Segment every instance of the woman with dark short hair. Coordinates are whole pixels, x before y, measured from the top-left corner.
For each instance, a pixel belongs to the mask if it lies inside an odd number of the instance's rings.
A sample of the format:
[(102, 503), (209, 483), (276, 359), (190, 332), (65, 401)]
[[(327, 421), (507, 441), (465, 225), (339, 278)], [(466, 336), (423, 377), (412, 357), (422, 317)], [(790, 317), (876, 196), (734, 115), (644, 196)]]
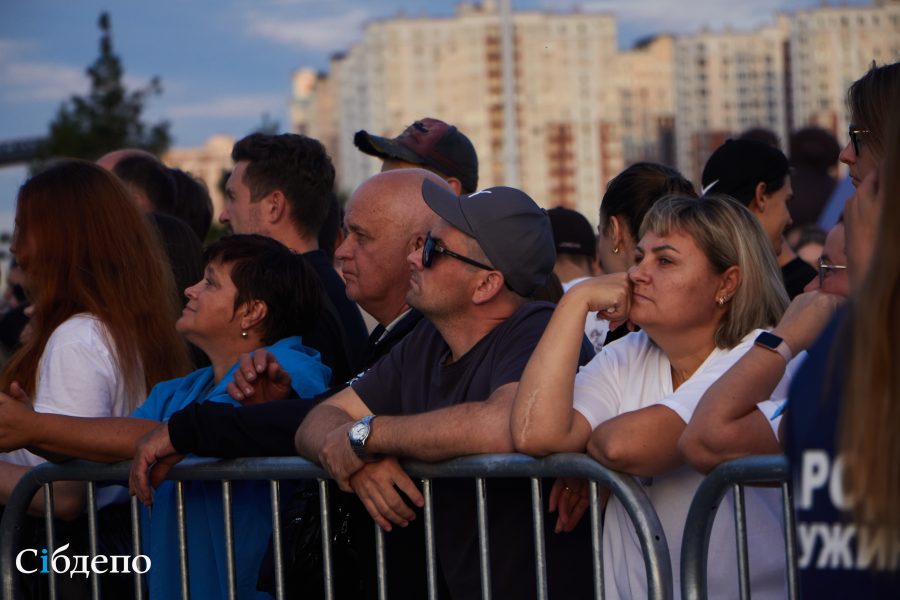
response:
[[(240, 355), (264, 348), (275, 357), (290, 380), (278, 381), (302, 398), (312, 398), (325, 390), (331, 371), (321, 363), (318, 353), (304, 346), (301, 339), (319, 316), (321, 291), (317, 276), (303, 258), (271, 238), (257, 235), (238, 235), (222, 238), (207, 248), (204, 278), (184, 291), (188, 301), (174, 328), (208, 355), (211, 366), (155, 386), (146, 401), (127, 418), (81, 419), (36, 413), (7, 396), (0, 394), (0, 439), (3, 448), (30, 446), (58, 455), (112, 462), (131, 458), (139, 438), (180, 409), (204, 402), (221, 402), (239, 405), (226, 393)], [(217, 483), (191, 482), (185, 484), (191, 596), (198, 598), (227, 598), (227, 565), (224, 542), (221, 486)], [(234, 529), (238, 597), (253, 597), (259, 568), (271, 534), (268, 484), (261, 482), (242, 482), (232, 485)], [(148, 578), (151, 598), (179, 597), (175, 485), (167, 481), (158, 486), (152, 509), (142, 513), (142, 547), (153, 563)]]

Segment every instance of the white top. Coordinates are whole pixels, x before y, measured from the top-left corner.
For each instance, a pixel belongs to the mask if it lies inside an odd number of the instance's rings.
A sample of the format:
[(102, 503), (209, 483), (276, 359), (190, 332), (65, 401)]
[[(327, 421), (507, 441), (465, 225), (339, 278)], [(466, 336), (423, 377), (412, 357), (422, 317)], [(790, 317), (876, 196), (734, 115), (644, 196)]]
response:
[[(69, 318), (53, 331), (40, 358), (33, 406), (36, 412), (58, 414), (81, 417), (124, 417), (131, 413), (131, 406), (137, 406), (144, 400), (143, 396), (132, 403), (128, 402), (124, 383), (115, 360), (114, 346), (103, 323), (93, 315), (82, 313)], [(46, 460), (24, 449), (14, 451), (0, 454), (0, 460), (10, 463), (25, 466), (37, 466)], [(103, 506), (108, 502), (109, 490), (103, 489), (98, 496), (98, 503)]]
[[(593, 427), (617, 415), (656, 404), (670, 408), (686, 422), (690, 419), (703, 393), (748, 350), (762, 329), (749, 333), (732, 351), (715, 349), (691, 377), (673, 392), (670, 363), (665, 355), (644, 332), (632, 333), (610, 344), (576, 375), (573, 405)], [(786, 595), (785, 562), (780, 489), (746, 488), (745, 493), (753, 599), (782, 598)], [(602, 539), (607, 598), (641, 598), (647, 596), (646, 579), (639, 542), (626, 512), (618, 500), (611, 496), (606, 512)], [(636, 479), (647, 494), (658, 514), (668, 542), (676, 598), (680, 596), (680, 553), (684, 526), (690, 502), (704, 476), (685, 465), (661, 476)], [(710, 598), (736, 597), (738, 593), (737, 563), (732, 494), (727, 494), (718, 512), (710, 538), (708, 580)], [(798, 356), (789, 365), (772, 398), (758, 405), (776, 434), (780, 418), (771, 419), (774, 412), (786, 399), (789, 383), (802, 358)]]
[[(586, 317), (585, 328), (585, 333), (596, 354), (603, 350), (605, 340), (609, 330), (609, 321), (598, 316), (598, 312), (589, 312)], [(580, 277), (561, 284), (564, 293), (569, 291), (575, 285), (592, 277)]]

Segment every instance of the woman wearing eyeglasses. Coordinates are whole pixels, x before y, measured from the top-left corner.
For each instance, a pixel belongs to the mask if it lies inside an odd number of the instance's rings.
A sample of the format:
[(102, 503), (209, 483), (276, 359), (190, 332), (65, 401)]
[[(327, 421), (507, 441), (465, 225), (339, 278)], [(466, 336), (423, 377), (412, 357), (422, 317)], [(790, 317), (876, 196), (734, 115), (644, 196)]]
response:
[[(849, 129), (849, 140), (839, 156), (841, 162), (849, 166), (849, 175), (855, 188), (859, 188), (864, 179), (877, 171), (883, 159), (885, 147), (890, 138), (886, 134), (886, 128), (891, 115), (897, 111), (896, 91), (900, 85), (900, 62), (878, 67), (873, 63), (872, 68), (862, 77), (851, 85), (848, 91), (847, 102), (851, 118)], [(848, 263), (857, 267), (853, 270), (861, 277), (870, 261), (873, 243), (878, 227), (877, 212), (860, 210), (861, 203), (848, 201), (845, 208), (844, 217), (847, 227), (847, 249)], [(856, 281), (853, 285), (859, 285), (862, 281)]]
[(810, 282), (804, 289), (805, 293), (815, 290), (844, 297), (849, 296), (850, 286), (845, 247), (845, 224), (840, 222), (831, 229), (826, 237), (822, 252), (817, 261), (818, 277)]
[(869, 241), (870, 264), (859, 264), (850, 256), (851, 301), (830, 323), (812, 347), (792, 386), (784, 430), (785, 447), (795, 482), (795, 508), (801, 551), (799, 582), (803, 598), (900, 598), (900, 564), (897, 559), (900, 536), (900, 445), (896, 444), (900, 415), (900, 377), (897, 370), (898, 340), (900, 333), (900, 243), (900, 121), (895, 108), (900, 105), (900, 78), (895, 75), (890, 106), (894, 107), (891, 126), (885, 127), (885, 154), (880, 169), (867, 174), (847, 206), (847, 236), (851, 236), (851, 211), (878, 225)]
[[(642, 225), (635, 262), (626, 279), (619, 275), (605, 276), (577, 285), (562, 299), (525, 370), (514, 401), (511, 425), (516, 450), (534, 455), (585, 451), (608, 468), (635, 475), (658, 512), (669, 546), (675, 583), (678, 590), (680, 545), (688, 506), (703, 476), (685, 464), (676, 445), (704, 390), (752, 346), (759, 335), (777, 322), (788, 302), (766, 234), (750, 211), (731, 199), (711, 197), (696, 199), (675, 196), (662, 199), (649, 211)], [(751, 580), (754, 598), (784, 597), (784, 558), (770, 549), (781, 539), (778, 497), (769, 490), (748, 491)], [(607, 598), (638, 598), (647, 596), (642, 554), (623, 506), (613, 498), (607, 506), (603, 534), (603, 551)], [(722, 507), (711, 537), (710, 597), (731, 597), (737, 594), (735, 544), (730, 504)], [(577, 371), (577, 355), (584, 315), (594, 309), (612, 319), (629, 319), (643, 329), (606, 346), (588, 365)], [(559, 508), (558, 530), (568, 530), (586, 509), (583, 482), (564, 480), (556, 484), (550, 498), (551, 508)], [(770, 418), (776, 407), (774, 402), (764, 402), (751, 425), (774, 439)]]

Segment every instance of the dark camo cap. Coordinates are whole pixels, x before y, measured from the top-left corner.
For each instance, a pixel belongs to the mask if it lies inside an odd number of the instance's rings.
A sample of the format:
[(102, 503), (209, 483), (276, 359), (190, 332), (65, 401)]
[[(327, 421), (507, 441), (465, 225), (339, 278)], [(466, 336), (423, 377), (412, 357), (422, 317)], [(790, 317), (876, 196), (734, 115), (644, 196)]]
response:
[(457, 178), (462, 185), (463, 190), (473, 192), (477, 189), (478, 175), (478, 158), (474, 147), (469, 139), (454, 126), (438, 119), (424, 118), (411, 124), (397, 138), (388, 138), (374, 135), (364, 130), (358, 131), (354, 136), (354, 143), (361, 152), (383, 159), (396, 159), (413, 164), (422, 165), (435, 170), (444, 176)]

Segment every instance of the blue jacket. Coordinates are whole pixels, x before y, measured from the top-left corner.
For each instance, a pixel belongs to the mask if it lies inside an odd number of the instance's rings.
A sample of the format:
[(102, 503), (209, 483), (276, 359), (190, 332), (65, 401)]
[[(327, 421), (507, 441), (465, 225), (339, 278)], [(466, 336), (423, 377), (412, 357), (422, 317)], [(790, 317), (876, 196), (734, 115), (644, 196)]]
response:
[[(227, 569), (221, 483), (186, 481), (184, 486), (191, 598), (207, 599), (227, 598)], [(269, 488), (266, 482), (235, 482), (232, 486), (232, 511), (238, 598), (270, 597), (255, 590), (258, 573), (272, 530)], [(142, 551), (151, 558), (151, 568), (147, 574), (151, 598), (176, 598), (180, 596), (180, 581), (176, 519), (175, 483), (166, 481), (156, 490), (152, 509), (142, 509)], [(198, 370), (184, 377), (160, 383), (152, 389), (146, 401), (132, 413), (133, 417), (165, 421), (175, 412), (193, 403), (214, 402), (238, 404), (228, 396), (226, 389), (237, 367), (236, 363), (214, 388), (212, 367)], [(326, 390), (331, 370), (321, 363), (318, 352), (303, 346), (300, 337), (286, 338), (267, 348), (290, 375), (293, 389), (300, 397), (309, 398)]]

